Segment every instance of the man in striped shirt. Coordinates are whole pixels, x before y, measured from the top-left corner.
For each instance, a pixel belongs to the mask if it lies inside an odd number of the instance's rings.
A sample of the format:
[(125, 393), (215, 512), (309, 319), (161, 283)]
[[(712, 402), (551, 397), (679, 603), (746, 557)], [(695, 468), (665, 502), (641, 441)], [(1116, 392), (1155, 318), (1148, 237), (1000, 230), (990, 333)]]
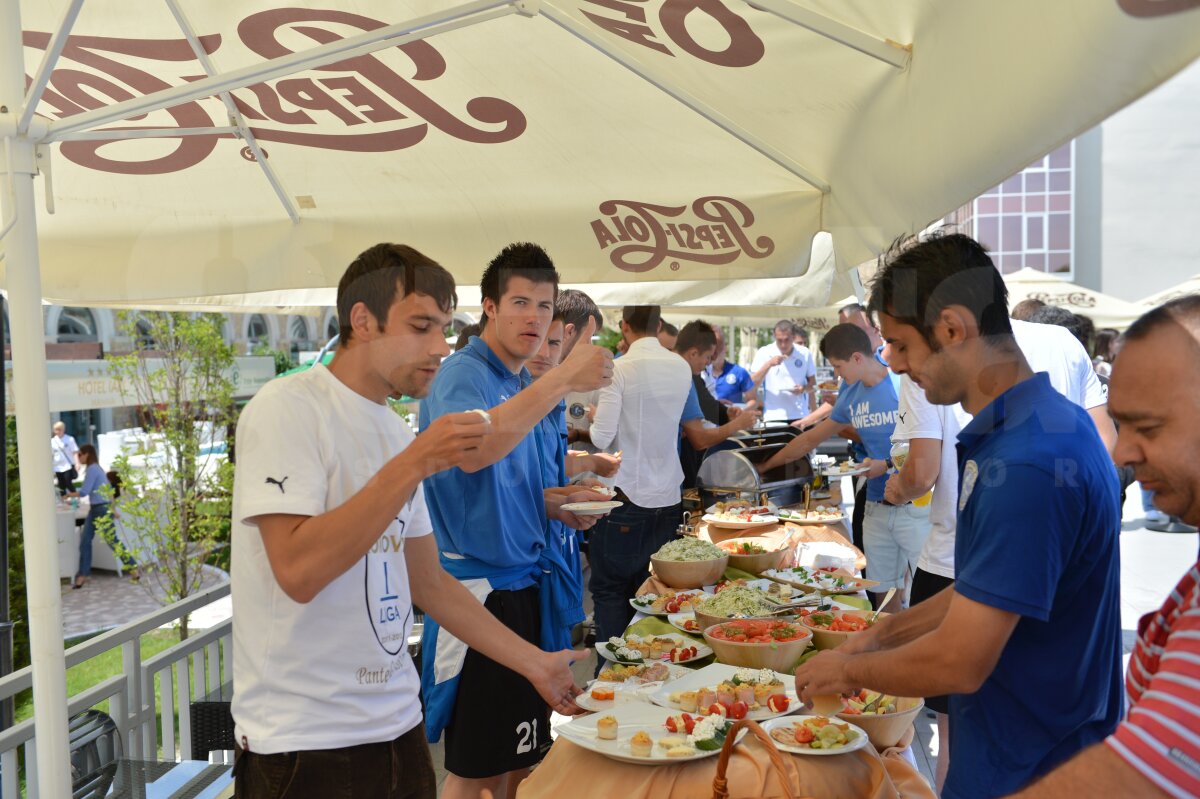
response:
[[(1015, 797), (1060, 797), (1064, 795), (1144, 798), (1200, 796), (1200, 560), (1185, 575), (1158, 611), (1144, 616), (1138, 624), (1138, 639), (1128, 668), (1127, 691), (1131, 707), (1127, 718), (1106, 741), (1087, 749)], [(1119, 464), (1132, 464), (1138, 481), (1153, 491), (1156, 507), (1191, 524), (1200, 524), (1200, 323), (1200, 294), (1178, 298), (1143, 315), (1127, 332), (1110, 380), (1109, 409), (1120, 425), (1114, 457)]]

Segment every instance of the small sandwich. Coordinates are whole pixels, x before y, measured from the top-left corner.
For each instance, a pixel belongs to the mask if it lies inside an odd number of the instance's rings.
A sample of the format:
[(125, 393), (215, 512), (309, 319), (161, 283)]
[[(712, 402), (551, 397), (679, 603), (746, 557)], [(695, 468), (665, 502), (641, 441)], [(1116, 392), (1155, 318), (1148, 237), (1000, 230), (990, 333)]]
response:
[(594, 687), (591, 691), (591, 697), (597, 701), (610, 701), (615, 699), (615, 692), (613, 688)]
[[(644, 731), (638, 731), (630, 740), (630, 746), (633, 755), (637, 757), (648, 757), (652, 754), (653, 742), (649, 735)], [(614, 720), (614, 732), (616, 722)]]
[(602, 740), (616, 740), (618, 733), (618, 723), (614, 716), (609, 715), (603, 717), (598, 720), (596, 726), (598, 738)]

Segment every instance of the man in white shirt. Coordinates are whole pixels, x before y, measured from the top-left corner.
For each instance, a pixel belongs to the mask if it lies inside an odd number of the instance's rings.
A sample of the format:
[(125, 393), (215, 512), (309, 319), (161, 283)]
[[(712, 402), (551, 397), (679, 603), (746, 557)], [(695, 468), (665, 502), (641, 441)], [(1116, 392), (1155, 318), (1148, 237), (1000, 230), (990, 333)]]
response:
[(809, 350), (795, 343), (795, 330), (791, 321), (781, 319), (774, 328), (774, 342), (758, 349), (750, 369), (755, 385), (762, 384), (765, 392), (763, 418), (767, 420), (794, 421), (807, 416), (810, 408), (815, 406), (814, 397), (816, 371), (814, 358)]
[(589, 540), (590, 583), (594, 604), (597, 641), (621, 635), (633, 613), (628, 601), (646, 578), (650, 555), (674, 536), (681, 517), (681, 482), (684, 476), (679, 457), (679, 430), (684, 408), (692, 386), (692, 370), (682, 358), (664, 348), (656, 337), (660, 320), (659, 306), (626, 306), (620, 328), (629, 345), (627, 354), (615, 361), (612, 385), (602, 388), (591, 429), (592, 444), (605, 450), (611, 446), (622, 452), (621, 468), (616, 476), (617, 500), (625, 503), (594, 527)]
[(380, 244), (362, 253), (347, 270), (337, 289), (342, 342), (333, 361), (267, 384), (248, 405), (240, 417), (233, 512), (234, 694), (232, 707), (240, 753), (235, 769), (238, 797), (435, 797), (436, 782), (422, 724), (418, 677), (408, 650), (414, 602), (473, 647), (526, 676), (549, 705), (563, 713), (574, 712), (570, 651), (546, 653), (507, 630), (464, 587), (441, 568), (420, 481), (433, 473), (471, 461), (492, 433), (487, 413), (445, 414), (417, 438), (385, 402), (393, 395), (424, 396), (448, 351), (443, 334), (456, 301), (453, 278), (443, 268), (408, 246)]

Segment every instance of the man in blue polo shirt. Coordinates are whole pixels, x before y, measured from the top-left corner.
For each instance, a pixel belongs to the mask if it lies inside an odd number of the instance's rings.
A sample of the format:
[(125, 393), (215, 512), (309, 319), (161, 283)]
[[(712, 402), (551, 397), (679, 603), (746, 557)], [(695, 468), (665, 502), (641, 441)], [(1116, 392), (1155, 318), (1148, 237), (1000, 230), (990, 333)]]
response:
[[(421, 408), (421, 430), (444, 414), (488, 408), (496, 435), (472, 462), (440, 473), (440, 479), (425, 483), (425, 494), (444, 569), (470, 590), (494, 616), (524, 639), (537, 644), (547, 619), (541, 592), (556, 587), (558, 565), (546, 545), (550, 519), (581, 530), (593, 525), (598, 516), (579, 517), (561, 508), (566, 502), (606, 498), (592, 491), (544, 486), (548, 468), (539, 425), (571, 391), (589, 391), (608, 384), (612, 371), (611, 353), (590, 343), (593, 322), (568, 358), (533, 384), (524, 363), (538, 353), (553, 317), (558, 275), (546, 253), (534, 244), (515, 244), (505, 248), (486, 269), (480, 283), (486, 324), (481, 334), (443, 363)], [(477, 797), (485, 790), (503, 796), (549, 749), (549, 709), (521, 675), (489, 659), (428, 620), (424, 629), (422, 684), (429, 740), (435, 741), (447, 731), (445, 797)]]
[(904, 697), (950, 694), (952, 759), (942, 797), (954, 799), (1001, 796), (1013, 792), (1114, 731), (1122, 710), (1118, 548), (1119, 488), (1115, 469), (1089, 415), (1053, 389), (1044, 373), (1034, 374), (1017, 346), (1007, 317), (1007, 288), (984, 249), (968, 236), (934, 237), (894, 256), (877, 275), (870, 301), (886, 339), (906, 355), (905, 370), (935, 404), (960, 403), (975, 418), (959, 433), (960, 495), (955, 554), (957, 582), (925, 602), (885, 619), (837, 649), (821, 653), (796, 671), (796, 686), (803, 699), (865, 687)]
[(726, 359), (726, 345), (721, 328), (713, 325), (713, 331), (716, 337), (716, 348), (710, 365), (705, 368), (706, 384), (710, 378), (713, 384), (711, 391), (722, 404), (741, 404), (755, 399), (756, 386), (748, 370), (738, 364)]

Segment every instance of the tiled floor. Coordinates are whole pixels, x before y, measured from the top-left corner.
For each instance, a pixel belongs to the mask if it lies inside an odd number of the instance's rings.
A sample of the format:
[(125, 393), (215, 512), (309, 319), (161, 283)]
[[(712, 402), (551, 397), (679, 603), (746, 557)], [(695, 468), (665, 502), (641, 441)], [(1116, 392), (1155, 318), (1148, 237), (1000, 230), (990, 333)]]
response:
[[(136, 583), (127, 576), (118, 577), (116, 573), (94, 569), (88, 583), (81, 589), (72, 589), (69, 582), (64, 582), (61, 589), (63, 611), (64, 637), (68, 639), (116, 627), (163, 608), (162, 596), (151, 576), (147, 575)], [(229, 601), (228, 598), (189, 617), (189, 625), (196, 629), (206, 628), (230, 616)], [(208, 588), (228, 579), (228, 574), (206, 566), (201, 588)]]

